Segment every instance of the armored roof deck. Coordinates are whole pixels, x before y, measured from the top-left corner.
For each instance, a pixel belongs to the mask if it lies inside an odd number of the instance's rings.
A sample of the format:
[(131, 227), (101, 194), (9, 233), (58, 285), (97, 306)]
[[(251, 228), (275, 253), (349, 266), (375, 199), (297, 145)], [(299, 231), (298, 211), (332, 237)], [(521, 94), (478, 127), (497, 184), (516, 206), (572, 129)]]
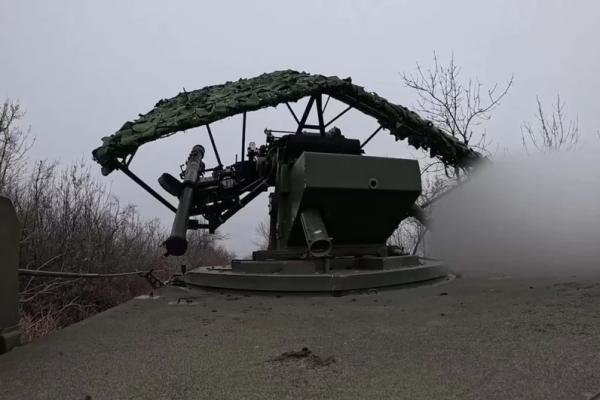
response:
[(171, 287), (160, 291), (156, 299), (136, 299), (72, 326), (43, 339), (0, 356), (0, 399), (307, 399), (311, 398), (436, 399), (587, 399), (600, 390), (600, 278), (568, 277), (560, 278), (461, 278), (443, 285), (340, 296), (284, 296), (192, 291)]

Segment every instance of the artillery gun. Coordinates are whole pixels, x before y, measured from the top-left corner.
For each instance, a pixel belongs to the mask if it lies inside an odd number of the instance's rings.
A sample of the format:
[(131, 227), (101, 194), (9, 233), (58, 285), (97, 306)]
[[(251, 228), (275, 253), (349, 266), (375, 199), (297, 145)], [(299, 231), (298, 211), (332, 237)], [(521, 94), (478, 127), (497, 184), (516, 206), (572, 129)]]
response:
[[(277, 72), (179, 94), (174, 98), (158, 102), (153, 110), (133, 122), (128, 122), (93, 152), (94, 159), (102, 165), (104, 175), (118, 168), (175, 213), (171, 234), (164, 244), (168, 255), (184, 255), (187, 249), (186, 233), (191, 229), (206, 229), (212, 233), (257, 196), (270, 188), (274, 189), (269, 196), (269, 240), (267, 249), (254, 252), (251, 260), (233, 260), (230, 266), (200, 266), (187, 272), (184, 279), (188, 284), (206, 287), (274, 291), (342, 291), (420, 282), (446, 277), (449, 272), (441, 262), (404, 254), (398, 248), (386, 245), (387, 240), (403, 219), (412, 216), (419, 218), (422, 214), (415, 202), (421, 192), (420, 168), (416, 160), (367, 156), (363, 154), (365, 145), (382, 130), (386, 130), (398, 140), (406, 139), (413, 147), (426, 149), (447, 165), (467, 169), (481, 156), (406, 108), (394, 104), (353, 84), (350, 80), (290, 71)], [(205, 125), (217, 162), (216, 166), (207, 169), (204, 164), (205, 147), (194, 145), (179, 179), (165, 172), (158, 180), (160, 187), (179, 200), (177, 208), (128, 169), (140, 145), (183, 130)], [(297, 125), (293, 130), (265, 130), (266, 141), (258, 147), (252, 142), (246, 148), (246, 113), (278, 104), (285, 104)], [(222, 164), (209, 123), (242, 113), (241, 159), (228, 166)], [(378, 120), (379, 126), (364, 142), (345, 137), (339, 128), (329, 126), (353, 107)], [(341, 113), (325, 122), (324, 111), (332, 98), (348, 105)], [(288, 103), (309, 97), (303, 113), (299, 118)], [(311, 124), (307, 121), (314, 107), (318, 123)]]

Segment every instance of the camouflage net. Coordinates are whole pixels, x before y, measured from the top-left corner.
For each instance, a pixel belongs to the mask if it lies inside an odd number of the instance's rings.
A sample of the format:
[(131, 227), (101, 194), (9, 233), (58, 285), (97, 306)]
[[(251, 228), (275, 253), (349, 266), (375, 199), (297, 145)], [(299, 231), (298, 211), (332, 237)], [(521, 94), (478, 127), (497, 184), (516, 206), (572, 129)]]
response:
[(103, 145), (93, 150), (93, 157), (101, 165), (104, 176), (118, 168), (122, 160), (135, 153), (142, 144), (172, 135), (177, 132), (201, 126), (245, 112), (253, 111), (287, 102), (294, 102), (304, 97), (319, 94), (325, 94), (345, 103), (376, 119), (382, 127), (399, 140), (407, 139), (409, 144), (418, 149), (429, 150), (430, 156), (440, 159), (444, 164), (465, 169), (481, 158), (480, 154), (433, 125), (405, 107), (391, 103), (374, 93), (368, 92), (362, 87), (352, 84), (351, 80), (287, 70), (263, 74), (252, 79), (242, 79), (189, 92), (183, 92), (172, 98), (160, 100), (151, 111), (143, 115), (133, 122), (127, 122), (113, 135), (102, 138)]

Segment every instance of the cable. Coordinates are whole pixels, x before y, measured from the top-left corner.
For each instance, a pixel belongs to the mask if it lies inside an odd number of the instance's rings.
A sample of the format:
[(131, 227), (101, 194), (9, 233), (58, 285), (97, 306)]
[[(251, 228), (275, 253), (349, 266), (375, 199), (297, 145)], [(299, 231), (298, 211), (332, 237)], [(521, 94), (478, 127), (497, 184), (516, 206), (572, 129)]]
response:
[(110, 273), (106, 274), (94, 273), (79, 273), (71, 272), (49, 271), (38, 270), (24, 269), (18, 269), (18, 273), (21, 275), (36, 276), (57, 277), (70, 278), (106, 278), (136, 275), (142, 276), (152, 271), (135, 271), (119, 273)]

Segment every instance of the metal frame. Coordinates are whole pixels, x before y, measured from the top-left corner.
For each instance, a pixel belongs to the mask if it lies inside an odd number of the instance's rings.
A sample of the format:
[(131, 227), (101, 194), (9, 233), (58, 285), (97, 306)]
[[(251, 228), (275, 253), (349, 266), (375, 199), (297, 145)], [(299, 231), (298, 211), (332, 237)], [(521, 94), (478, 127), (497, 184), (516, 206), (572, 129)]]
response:
[(128, 168), (128, 164), (121, 163), (118, 168), (127, 176), (140, 186), (150, 194), (161, 203), (169, 209), (175, 213), (178, 209), (170, 203), (163, 197), (136, 175)]
[[(287, 101), (286, 106), (292, 115), (298, 125), (295, 132), (282, 130), (269, 130), (270, 132), (302, 134), (302, 129), (311, 129), (318, 130), (321, 135), (324, 136), (326, 128), (354, 107), (348, 106), (325, 124), (324, 119), (324, 112), (332, 96), (328, 96), (324, 106), (322, 100), (322, 94), (319, 93), (310, 97), (302, 115), (301, 119), (299, 119)], [(317, 125), (311, 124), (307, 124), (307, 120), (314, 104), (316, 105), (318, 123)]]
[[(324, 121), (324, 112), (330, 102), (331, 96), (328, 96), (324, 104), (322, 101), (322, 93), (311, 95), (306, 106), (300, 120), (288, 102), (284, 103), (298, 125), (295, 131), (279, 130), (264, 130), (269, 133), (302, 134), (303, 129), (309, 129), (318, 130), (321, 135), (325, 136), (325, 128), (331, 124), (353, 108), (351, 105), (346, 108), (326, 123)], [(171, 211), (176, 212), (178, 209), (144, 181), (131, 171), (129, 167), (136, 153), (135, 152), (126, 160), (122, 160), (119, 164), (118, 169)], [(243, 198), (239, 199), (236, 205), (224, 211), (220, 216), (219, 224), (223, 223), (261, 193), (266, 190), (266, 181), (261, 180), (252, 183), (247, 186), (248, 192)], [(203, 170), (206, 172), (217, 170), (223, 167), (221, 159), (210, 125), (205, 125), (218, 166)], [(246, 145), (247, 116), (245, 111), (242, 115), (241, 150), (241, 156), (240, 158), (242, 167), (245, 159)], [(318, 124), (316, 125), (307, 123), (308, 118), (312, 109), (313, 105), (316, 105)], [(369, 142), (382, 128), (381, 125), (361, 146), (361, 148)], [(202, 228), (207, 226), (204, 224), (196, 224), (195, 226)], [(216, 227), (211, 227), (213, 231)]]
[(373, 139), (383, 128), (380, 124), (380, 126), (362, 143), (360, 147), (361, 149)]
[(214, 153), (219, 167), (222, 167), (223, 165), (221, 161), (219, 153), (215, 143), (213, 135), (209, 124), (207, 124), (206, 126), (205, 124), (210, 139), (213, 150)]
[(241, 155), (240, 159), (243, 164), (245, 157), (245, 150), (246, 130), (246, 112), (243, 113), (242, 132), (242, 138), (241, 151)]

